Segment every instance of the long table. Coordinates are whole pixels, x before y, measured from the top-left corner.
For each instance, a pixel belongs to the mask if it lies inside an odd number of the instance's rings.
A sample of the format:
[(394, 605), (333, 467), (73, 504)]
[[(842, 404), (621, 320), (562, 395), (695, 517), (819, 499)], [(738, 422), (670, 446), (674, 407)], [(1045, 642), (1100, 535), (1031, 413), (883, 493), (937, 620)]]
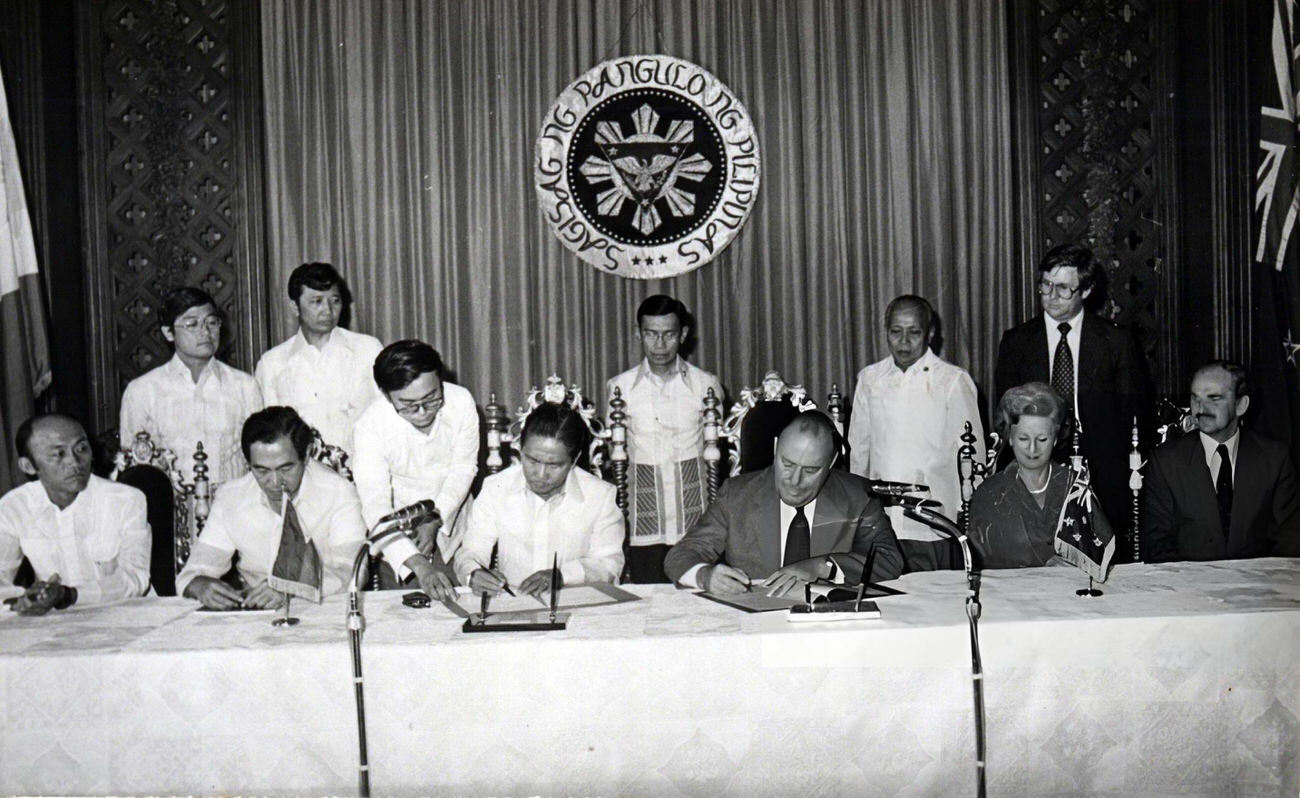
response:
[[(407, 609), (396, 592), (365, 594), (364, 662), (372, 784), (375, 795), (634, 795), (638, 796), (969, 795), (974, 793), (973, 711), (961, 573), (909, 574), (893, 584), (906, 594), (880, 600), (881, 620), (809, 627), (787, 623), (781, 614), (749, 615), (667, 586), (629, 587), (641, 601), (576, 611), (565, 632), (467, 636), (446, 608)], [(984, 573), (982, 635), (988, 732), (988, 782), (990, 795), (1298, 795), (1300, 786), (1300, 561), (1274, 559), (1207, 564), (1119, 565), (1097, 599), (1074, 595), (1086, 579), (1070, 567)], [(265, 615), (200, 615), (187, 600), (146, 598), (108, 607), (72, 609), (43, 618), (0, 617), (0, 794), (348, 794), (357, 791), (356, 721), (343, 596), (316, 606), (294, 605), (301, 624), (276, 630)]]

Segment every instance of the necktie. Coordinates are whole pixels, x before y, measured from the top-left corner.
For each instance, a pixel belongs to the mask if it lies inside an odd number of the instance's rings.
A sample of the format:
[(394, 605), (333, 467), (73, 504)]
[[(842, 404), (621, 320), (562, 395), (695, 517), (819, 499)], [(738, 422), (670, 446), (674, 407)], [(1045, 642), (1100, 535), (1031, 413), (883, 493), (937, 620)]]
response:
[(1051, 378), (1051, 384), (1068, 406), (1072, 408), (1074, 399), (1074, 367), (1072, 354), (1067, 339), (1071, 327), (1068, 322), (1063, 322), (1058, 325), (1060, 336), (1054, 355)]
[(783, 561), (783, 565), (787, 565), (808, 559), (811, 555), (810, 550), (810, 529), (807, 517), (802, 506), (798, 507), (788, 529), (786, 538)]
[(1229, 534), (1233, 494), (1232, 466), (1226, 445), (1220, 444), (1216, 451), (1220, 459), (1220, 464), (1216, 480), (1216, 490), (1222, 529), (1225, 537)]

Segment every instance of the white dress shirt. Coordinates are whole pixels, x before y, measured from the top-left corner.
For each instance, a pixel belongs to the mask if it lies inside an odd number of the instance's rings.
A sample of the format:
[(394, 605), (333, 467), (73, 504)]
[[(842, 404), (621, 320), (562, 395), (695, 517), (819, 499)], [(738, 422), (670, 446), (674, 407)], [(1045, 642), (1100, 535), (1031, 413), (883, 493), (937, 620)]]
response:
[(572, 468), (561, 491), (545, 501), (528, 489), (521, 465), (515, 465), (484, 480), (482, 490), (469, 511), (463, 543), (455, 559), (455, 571), (462, 584), (468, 584), (470, 575), (477, 569), (489, 567), (493, 544), (498, 544), (499, 569), (510, 585), (517, 585), (538, 570), (551, 569), (553, 555), (557, 554), (564, 585), (616, 582), (623, 568), (624, 518), (616, 503), (616, 488), (578, 467)]
[[(234, 554), (239, 553), (238, 571), (248, 586), (264, 581), (274, 565), (283, 526), (280, 504), (272, 505), (250, 473), (223, 486), (214, 499), (211, 513), (202, 532), (192, 548), (190, 557), (177, 579), (177, 592), (181, 595), (196, 576), (219, 578), (228, 571)], [(355, 486), (326, 466), (309, 459), (298, 493), (292, 500), (304, 537), (314, 543), (323, 565), (322, 595), (331, 595), (346, 587), (353, 561), (365, 537)]]
[(122, 396), (119, 431), (122, 447), (130, 448), (138, 432), (147, 431), (155, 445), (170, 449), (176, 456), (176, 464), (187, 481), (193, 480), (193, 457), (198, 441), (203, 443), (209, 479), (216, 485), (237, 477), (248, 471), (239, 443), (243, 424), (249, 415), (263, 408), (262, 396), (253, 377), (213, 358), (202, 370), (197, 383), (179, 356), (175, 355), (169, 361), (132, 380)]
[[(1072, 356), (1074, 396), (1070, 397), (1062, 397), (1071, 402), (1071, 406), (1077, 409), (1078, 380), (1081, 338), (1081, 332), (1085, 311), (1081, 309), (1075, 316), (1067, 321), (1071, 328), (1065, 339)], [(1051, 383), (1052, 369), (1054, 365), (1056, 349), (1061, 337), (1059, 326), (1060, 322), (1043, 313), (1046, 330), (1048, 353), (1048, 361), (1049, 384)]]
[[(986, 452), (975, 387), (967, 371), (941, 359), (930, 349), (904, 372), (895, 363), (892, 356), (862, 369), (858, 375), (848, 433), (851, 472), (867, 478), (929, 485), (932, 498), (944, 504), (941, 512), (956, 521), (961, 505), (960, 481), (957, 466), (957, 456), (965, 423), (971, 422), (977, 461), (983, 463)], [(928, 541), (940, 540), (944, 537), (927, 526), (904, 516), (900, 508), (892, 507), (887, 510), (897, 538)]]
[(24, 556), (30, 561), (37, 579), (45, 581), (57, 572), (61, 583), (78, 589), (77, 604), (92, 604), (145, 594), (150, 582), (151, 541), (144, 494), (135, 488), (91, 475), (87, 486), (68, 507), (60, 510), (49, 498), (44, 486), (38, 481), (19, 486), (0, 498), (0, 584), (11, 584)]
[(326, 443), (341, 447), (351, 455), (353, 451), (353, 428), (357, 419), (370, 404), (383, 397), (373, 379), (373, 363), (383, 347), (379, 339), (336, 326), (319, 348), (308, 343), (300, 328), (295, 335), (265, 353), (256, 366), (255, 377), (267, 406), (284, 405), (293, 407), (306, 422), (317, 429)]
[[(457, 523), (477, 471), (480, 423), (474, 399), (466, 388), (443, 381), (444, 402), (427, 434), (419, 430), (399, 415), (387, 399), (373, 403), (359, 418), (354, 429), (353, 475), (361, 500), (363, 519), (371, 528), (383, 515), (421, 500), (433, 499), (444, 521), (437, 544), (446, 563), (451, 561), (463, 532), (463, 525)], [(411, 541), (399, 540), (388, 547), (385, 556), (396, 568), (417, 551)]]
[[(1217, 451), (1220, 442), (1202, 432), (1197, 431), (1205, 453), (1206, 461), (1211, 477), (1212, 483), (1217, 481), (1220, 465), (1220, 458)], [(1236, 484), (1235, 470), (1238, 459), (1237, 453), (1240, 440), (1240, 427), (1224, 444), (1228, 450), (1230, 473), (1232, 474), (1234, 488)]]
[[(629, 465), (628, 475), (631, 545), (676, 544), (703, 512), (705, 497), (701, 495), (705, 484), (702, 417), (704, 399), (711, 387), (720, 404), (724, 400), (721, 385), (714, 375), (679, 358), (669, 376), (663, 379), (652, 371), (647, 360), (609, 380), (606, 385), (607, 408), (615, 388), (619, 388), (625, 403)], [(650, 466), (653, 470), (638, 474), (638, 466)]]

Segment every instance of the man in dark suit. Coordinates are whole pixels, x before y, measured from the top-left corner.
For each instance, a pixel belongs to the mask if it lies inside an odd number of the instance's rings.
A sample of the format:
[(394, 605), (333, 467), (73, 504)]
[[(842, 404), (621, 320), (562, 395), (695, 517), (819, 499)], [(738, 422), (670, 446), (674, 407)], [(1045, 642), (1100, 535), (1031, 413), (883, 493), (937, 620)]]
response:
[(1244, 368), (1228, 361), (1213, 361), (1197, 371), (1191, 383), (1191, 411), (1199, 429), (1158, 447), (1151, 455), (1144, 493), (1141, 545), (1143, 558), (1147, 562), (1230, 559), (1271, 556), (1300, 556), (1300, 497), (1297, 493), (1296, 475), (1286, 447), (1240, 426), (1240, 419), (1249, 405)]
[(807, 582), (823, 578), (857, 584), (869, 567), (869, 581), (888, 581), (901, 575), (903, 559), (893, 530), (880, 502), (869, 494), (864, 478), (831, 469), (837, 450), (832, 422), (821, 412), (809, 411), (796, 416), (779, 435), (773, 464), (766, 469), (738, 476), (725, 483), (718, 497), (686, 536), (670, 550), (665, 560), (665, 572), (675, 583), (716, 593), (738, 593), (757, 586), (782, 596)]
[[(1141, 356), (1131, 335), (1110, 322), (1085, 312), (1085, 300), (1101, 297), (1104, 272), (1088, 249), (1074, 245), (1061, 245), (1048, 252), (1039, 266), (1038, 291), (1043, 312), (1030, 320), (1005, 332), (1000, 342), (995, 375), (995, 403), (1010, 388), (1033, 381), (1049, 383), (1066, 401), (1080, 427), (1080, 450), (1091, 468), (1092, 484), (1103, 511), (1116, 530), (1128, 529), (1124, 521), (1131, 512), (1128, 461), (1135, 414), (1145, 409), (1148, 388)], [(1063, 436), (1058, 457), (1063, 460), (1072, 447), (1068, 436)], [(1119, 545), (1118, 553), (1130, 553), (1131, 545)]]

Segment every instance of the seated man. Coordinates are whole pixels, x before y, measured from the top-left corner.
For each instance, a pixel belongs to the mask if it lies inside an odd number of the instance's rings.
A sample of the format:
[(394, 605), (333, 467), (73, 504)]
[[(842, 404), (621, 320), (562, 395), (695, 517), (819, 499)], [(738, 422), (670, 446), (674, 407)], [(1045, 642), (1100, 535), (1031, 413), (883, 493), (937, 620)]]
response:
[[(177, 580), (177, 591), (213, 609), (233, 609), (237, 607), (277, 608), (284, 596), (267, 583), (281, 545), (281, 534), (296, 527), (316, 551), (321, 567), (321, 596), (345, 589), (354, 558), (366, 535), (355, 486), (325, 466), (305, 456), (312, 439), (310, 427), (290, 408), (275, 406), (251, 415), (242, 427), (241, 444), (252, 472), (227, 484), (217, 493), (207, 522)], [(241, 592), (219, 579), (229, 570), (236, 551), (239, 555), (238, 571), (246, 588)], [(417, 554), (410, 566), (425, 584), (433, 585), (432, 568)]]
[(1300, 556), (1300, 503), (1294, 469), (1286, 446), (1241, 427), (1240, 420), (1250, 402), (1242, 366), (1223, 360), (1210, 362), (1195, 373), (1191, 385), (1191, 410), (1199, 432), (1188, 433), (1159, 447), (1151, 454), (1144, 491), (1140, 544), (1143, 561), (1208, 560), (1277, 556)]
[[(470, 510), (463, 544), (455, 559), (456, 574), (475, 591), (494, 595), (512, 584), (524, 593), (541, 596), (550, 590), (553, 556), (558, 555), (560, 586), (617, 581), (623, 567), (624, 518), (616, 503), (616, 488), (575, 465), (587, 445), (589, 430), (578, 412), (564, 405), (544, 403), (529, 414), (522, 429), (520, 462), (485, 480), (479, 496)], [(492, 547), (497, 546), (500, 568), (492, 567)]]
[(263, 406), (262, 396), (253, 377), (216, 359), (223, 321), (212, 298), (206, 292), (185, 286), (172, 293), (166, 300), (159, 319), (163, 336), (174, 344), (175, 354), (170, 360), (129, 382), (122, 397), (119, 432), (123, 448), (130, 448), (138, 432), (146, 431), (157, 446), (170, 449), (176, 456), (176, 464), (186, 481), (194, 479), (194, 455), (198, 441), (203, 443), (209, 477), (216, 486), (247, 472), (247, 465), (240, 453), (239, 430), (245, 418)]
[[(478, 465), (479, 417), (474, 399), (467, 389), (443, 380), (444, 365), (438, 353), (426, 343), (403, 339), (384, 348), (373, 363), (373, 378), (387, 400), (375, 402), (359, 417), (354, 432), (353, 475), (360, 495), (363, 518), (369, 527), (389, 512), (422, 500), (433, 499), (442, 519), (421, 525), (417, 530), (416, 548), (435, 563), (443, 590), (451, 590), (450, 564), (464, 532), (460, 521)], [(414, 551), (405, 540), (392, 545), (385, 556), (397, 569), (399, 578), (408, 576), (401, 565)]]
[[(678, 584), (720, 594), (744, 592), (757, 583), (774, 595), (783, 595), (808, 582), (823, 578), (848, 582), (892, 580), (902, 574), (903, 558), (882, 504), (869, 494), (864, 478), (830, 469), (837, 453), (831, 420), (817, 410), (798, 414), (779, 435), (772, 467), (729, 479), (695, 527), (666, 555), (665, 570)], [(862, 573), (871, 561), (870, 573)]]
[[(966, 422), (970, 422), (975, 440), (975, 458), (982, 463), (986, 456), (975, 385), (966, 371), (941, 359), (930, 347), (935, 334), (935, 316), (929, 303), (919, 296), (902, 295), (887, 306), (885, 326), (890, 357), (863, 368), (858, 375), (848, 435), (852, 472), (870, 479), (926, 484), (933, 498), (942, 504), (941, 512), (955, 520), (961, 509), (961, 488), (956, 462)], [(900, 507), (886, 509), (910, 571), (962, 568), (963, 562), (959, 547), (949, 538), (904, 515)]]
[(326, 443), (338, 446), (351, 454), (353, 450), (353, 428), (357, 419), (368, 406), (382, 397), (372, 377), (373, 362), (383, 347), (377, 338), (338, 326), (344, 308), (346, 287), (342, 278), (332, 265), (325, 263), (306, 263), (295, 269), (289, 278), (287, 291), (293, 315), (298, 320), (298, 331), (292, 337), (266, 352), (257, 363), (255, 377), (267, 405), (292, 406), (306, 422), (317, 429)]
[(12, 489), (0, 499), (0, 584), (10, 585), (25, 555), (38, 579), (12, 606), (22, 614), (40, 614), (77, 603), (87, 605), (144, 594), (148, 587), (151, 546), (144, 493), (91, 474), (92, 451), (84, 428), (74, 419), (57, 413), (31, 417), (19, 426), (15, 438), (21, 470), (39, 480)]

